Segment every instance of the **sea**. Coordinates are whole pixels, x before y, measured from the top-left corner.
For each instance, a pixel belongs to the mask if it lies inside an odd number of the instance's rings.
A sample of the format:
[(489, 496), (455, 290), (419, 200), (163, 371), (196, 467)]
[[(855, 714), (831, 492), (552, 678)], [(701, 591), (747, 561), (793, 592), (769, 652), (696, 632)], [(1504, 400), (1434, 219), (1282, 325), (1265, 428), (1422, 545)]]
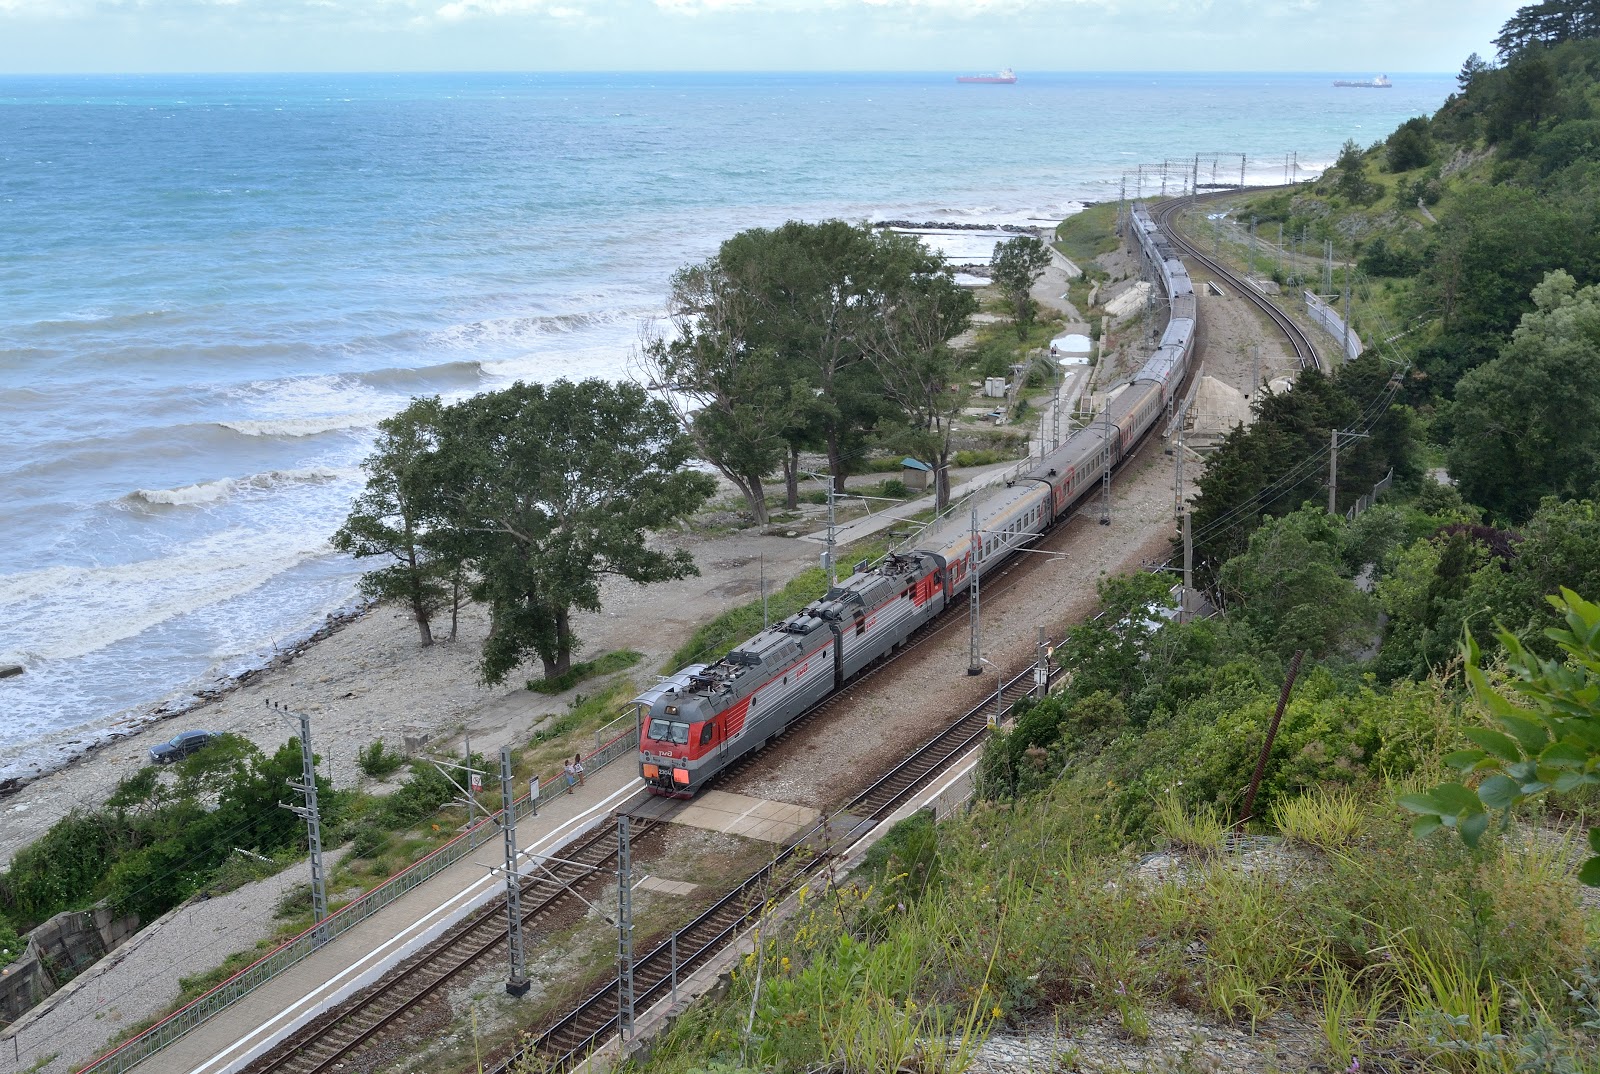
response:
[[(408, 74), (0, 77), (0, 661), (26, 670), (0, 682), (0, 780), (28, 772), (263, 663), (354, 602), (360, 566), (328, 545), (358, 489), (376, 423), (421, 394), (459, 398), (522, 380), (631, 376), (639, 332), (659, 319), (669, 276), (743, 228), (822, 218), (1051, 225), (1088, 202), (1176, 190), (1184, 173), (1219, 182), (1275, 183), (1327, 167), (1347, 138), (1364, 145), (1441, 104), (1454, 85), (1447, 74), (1393, 74), (1394, 89), (1334, 89), (1328, 74), (1023, 74), (1015, 85), (958, 85), (949, 71), (920, 74)], [(933, 240), (955, 260), (986, 260), (994, 235), (949, 233)]]

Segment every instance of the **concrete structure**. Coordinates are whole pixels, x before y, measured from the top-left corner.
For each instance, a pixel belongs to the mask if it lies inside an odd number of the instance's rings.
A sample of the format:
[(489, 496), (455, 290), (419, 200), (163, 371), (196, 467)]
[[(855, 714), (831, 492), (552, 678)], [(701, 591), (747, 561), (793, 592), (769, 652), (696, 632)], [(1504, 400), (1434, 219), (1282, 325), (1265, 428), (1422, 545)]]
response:
[(28, 936), (26, 951), (20, 959), (0, 971), (0, 1024), (9, 1026), (52, 995), (76, 974), (117, 948), (138, 929), (139, 919), (136, 915), (117, 916), (109, 908), (101, 906), (88, 911), (61, 913), (35, 928)]

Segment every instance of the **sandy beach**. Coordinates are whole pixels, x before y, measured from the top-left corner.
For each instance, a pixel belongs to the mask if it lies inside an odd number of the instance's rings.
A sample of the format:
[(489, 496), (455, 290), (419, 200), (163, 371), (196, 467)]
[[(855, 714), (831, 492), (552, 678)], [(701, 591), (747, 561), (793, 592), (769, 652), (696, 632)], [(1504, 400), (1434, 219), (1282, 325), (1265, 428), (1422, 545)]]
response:
[[(487, 623), (481, 608), (464, 608), (457, 641), (420, 648), (415, 623), (399, 608), (383, 605), (331, 631), (288, 662), (253, 675), (242, 685), (177, 717), (150, 723), (143, 731), (96, 748), (64, 769), (42, 776), (0, 802), (0, 862), (8, 863), (15, 852), (73, 809), (98, 807), (121, 780), (148, 763), (148, 747), (180, 731), (195, 728), (237, 733), (270, 750), (295, 734), (295, 724), (267, 707), (268, 700), (311, 716), (314, 748), (336, 788), (360, 780), (356, 751), (379, 739), (400, 750), (407, 742), (451, 745), (470, 734), (475, 751), (486, 752), (528, 735), (541, 718), (565, 710), (572, 695), (547, 696), (525, 690), (525, 680), (540, 673), (530, 668), (498, 688), (480, 684), (475, 668)], [(674, 540), (694, 553), (700, 576), (647, 587), (610, 579), (603, 587), (603, 611), (574, 617), (584, 656), (630, 647), (646, 655), (634, 673), (642, 679), (652, 673), (703, 621), (758, 594), (763, 556), (770, 591), (816, 559), (815, 545), (784, 537), (739, 534), (714, 537), (684, 535)], [(435, 627), (437, 637), (448, 636), (448, 621)]]

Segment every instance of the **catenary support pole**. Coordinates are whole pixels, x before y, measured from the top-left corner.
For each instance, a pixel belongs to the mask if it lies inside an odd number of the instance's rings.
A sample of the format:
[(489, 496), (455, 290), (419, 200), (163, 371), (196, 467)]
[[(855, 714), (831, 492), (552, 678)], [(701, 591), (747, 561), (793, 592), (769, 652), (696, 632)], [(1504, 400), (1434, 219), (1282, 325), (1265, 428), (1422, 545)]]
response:
[(1183, 583), (1179, 614), (1180, 623), (1187, 623), (1192, 602), (1193, 582), (1192, 512), (1186, 507), (1183, 513), (1183, 530), (1184, 552)]
[(1053, 653), (1047, 639), (1044, 626), (1038, 626), (1037, 631), (1037, 649), (1034, 686), (1036, 696), (1042, 698), (1047, 695), (1049, 686), (1049, 661)]
[(1336, 514), (1338, 443), (1338, 429), (1330, 431), (1330, 465), (1328, 483), (1328, 511), (1330, 515)]
[(500, 751), (502, 804), (502, 825), (504, 837), (507, 912), (509, 945), (509, 971), (505, 989), (508, 995), (519, 997), (526, 996), (532, 986), (525, 969), (520, 898), (520, 876), (517, 863), (518, 851), (515, 823), (515, 800), (511, 753), (509, 746), (502, 746)]
[(314, 921), (317, 928), (314, 942), (319, 945), (328, 939), (322, 926), (328, 915), (325, 872), (320, 831), (320, 818), (309, 715), (293, 712), (268, 700), (268, 706), (288, 717), (297, 720), (299, 727), (298, 735), (302, 754), (302, 777), (299, 783), (289, 779), (288, 786), (302, 794), (303, 805), (295, 806), (284, 803), (278, 803), (306, 821), (307, 827)]
[(969, 590), (969, 666), (967, 672), (969, 676), (981, 675), (981, 622), (980, 609), (981, 537), (978, 527), (978, 517), (976, 505), (971, 508), (970, 539), (970, 550), (969, 554), (971, 575)]
[(631, 872), (629, 819), (626, 813), (618, 813), (617, 818), (618, 860), (617, 870), (619, 890), (618, 895), (618, 1037), (625, 1042), (632, 1036), (634, 1017), (634, 973), (632, 940), (631, 891), (632, 887)]

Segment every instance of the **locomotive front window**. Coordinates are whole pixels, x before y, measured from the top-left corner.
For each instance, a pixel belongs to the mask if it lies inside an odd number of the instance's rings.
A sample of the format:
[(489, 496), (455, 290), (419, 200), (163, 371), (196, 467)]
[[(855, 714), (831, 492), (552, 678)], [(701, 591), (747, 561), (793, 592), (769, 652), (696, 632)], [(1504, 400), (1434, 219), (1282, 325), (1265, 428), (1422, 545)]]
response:
[(687, 744), (689, 740), (689, 724), (680, 722), (675, 722), (657, 718), (652, 718), (647, 733), (649, 738), (658, 742), (674, 744)]

